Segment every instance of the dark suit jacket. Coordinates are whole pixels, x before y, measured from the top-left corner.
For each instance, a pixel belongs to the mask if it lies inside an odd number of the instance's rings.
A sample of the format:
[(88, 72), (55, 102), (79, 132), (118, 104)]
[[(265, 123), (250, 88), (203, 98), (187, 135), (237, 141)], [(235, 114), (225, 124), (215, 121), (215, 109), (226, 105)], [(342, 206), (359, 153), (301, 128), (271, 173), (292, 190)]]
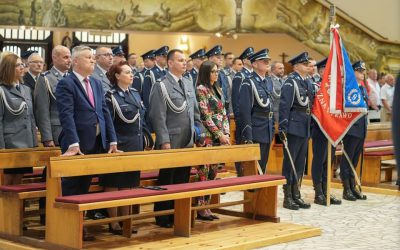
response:
[(30, 87), (31, 91), (33, 92), (35, 88), (36, 82), (33, 78), (29, 72), (26, 72), (24, 76), (23, 75), (23, 79), (24, 85), (25, 85), (29, 87)]
[(112, 120), (107, 106), (105, 100), (101, 83), (94, 78), (89, 78), (95, 101), (95, 107), (91, 106), (85, 90), (78, 79), (75, 74), (71, 73), (66, 77), (59, 81), (56, 91), (57, 107), (59, 112), (60, 122), (62, 127), (62, 131), (60, 135), (60, 144), (63, 152), (65, 152), (71, 144), (78, 142), (83, 153), (87, 150), (93, 149), (96, 141), (96, 124), (99, 124), (102, 145), (103, 149), (107, 149), (110, 142), (117, 142)]

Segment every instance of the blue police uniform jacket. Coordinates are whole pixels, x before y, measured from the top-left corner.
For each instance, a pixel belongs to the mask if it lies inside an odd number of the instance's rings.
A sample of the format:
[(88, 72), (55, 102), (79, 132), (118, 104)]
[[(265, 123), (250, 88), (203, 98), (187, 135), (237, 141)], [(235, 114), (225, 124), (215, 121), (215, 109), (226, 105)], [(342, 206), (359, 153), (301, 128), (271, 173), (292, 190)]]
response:
[(279, 110), (279, 130), (299, 137), (310, 137), (311, 110), (314, 97), (314, 91), (311, 82), (304, 79), (296, 72), (291, 72), (282, 87), (281, 92)]
[(195, 85), (196, 85), (198, 73), (196, 69), (193, 68), (193, 69), (189, 71), (190, 74), (193, 80), (194, 84)]
[(223, 95), (224, 99), (223, 100), (224, 106), (228, 111), (228, 107), (229, 103), (227, 103), (227, 100), (229, 100), (228, 95), (229, 82), (227, 77), (225, 73), (221, 70), (220, 72), (219, 70), (218, 80), (217, 80), (219, 85), (221, 88), (223, 92)]
[(144, 74), (146, 70), (145, 68), (144, 70), (143, 70), (139, 72), (134, 73), (134, 79), (133, 77), (132, 87), (137, 90), (140, 94), (141, 96), (142, 91), (142, 87), (144, 80)]
[[(144, 120), (145, 110), (141, 100), (139, 92), (135, 88), (130, 88), (125, 92), (117, 86), (115, 86), (106, 93), (106, 100), (113, 122), (115, 130), (117, 136), (118, 148), (123, 151), (141, 151), (144, 149), (143, 134), (143, 129), (146, 125)], [(136, 116), (136, 120), (132, 123), (128, 123), (121, 118), (121, 114), (125, 119), (133, 121)], [(117, 103), (113, 103), (112, 96), (116, 102)], [(121, 112), (116, 111), (118, 107)]]
[[(274, 120), (272, 110), (272, 97), (271, 99), (272, 82), (270, 82), (266, 79), (263, 81), (257, 73), (253, 72), (250, 77), (245, 79), (241, 85), (239, 90), (240, 94), (239, 101), (239, 105), (240, 127), (242, 128), (241, 137), (241, 141), (248, 140), (263, 143), (271, 143), (274, 133)], [(252, 81), (254, 84), (258, 95), (262, 104), (257, 100), (252, 85)]]
[[(144, 81), (142, 87), (142, 97), (144, 105), (148, 110), (149, 104), (149, 96), (151, 91), (152, 85), (156, 82), (160, 81), (165, 75), (166, 71), (165, 70), (161, 70), (156, 64), (154, 67), (149, 70), (146, 71), (144, 75)], [(152, 73), (154, 77), (154, 79), (152, 79), (152, 78)]]
[(244, 67), (243, 67), (241, 71), (242, 72), (237, 72), (234, 76), (233, 80), (232, 81), (232, 93), (231, 102), (232, 108), (235, 118), (235, 119), (239, 117), (239, 89), (244, 79), (250, 77), (251, 73), (251, 71), (250, 71)]

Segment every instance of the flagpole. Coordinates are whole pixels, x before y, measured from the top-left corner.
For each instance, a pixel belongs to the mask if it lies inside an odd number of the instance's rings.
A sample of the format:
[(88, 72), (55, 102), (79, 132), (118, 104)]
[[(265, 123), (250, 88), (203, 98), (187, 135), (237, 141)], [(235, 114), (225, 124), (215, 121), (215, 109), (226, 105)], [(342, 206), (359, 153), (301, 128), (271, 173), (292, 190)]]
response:
[(326, 141), (328, 141), (327, 146), (328, 148), (327, 153), (328, 151), (327, 160), (327, 181), (326, 198), (326, 203), (329, 208), (330, 204), (330, 197), (331, 181), (332, 157), (332, 149), (331, 144), (329, 140)]
[[(329, 140), (327, 140), (327, 165), (327, 178), (326, 183), (327, 181), (326, 194), (326, 203), (329, 208), (330, 204), (330, 200), (331, 186), (331, 180), (332, 170), (331, 172), (332, 166), (332, 148), (331, 144)], [(330, 5), (330, 22), (331, 28), (334, 24), (335, 26), (336, 18), (335, 7), (334, 5)], [(330, 32), (331, 37), (332, 36), (332, 32)], [(329, 40), (332, 42), (332, 39)], [(329, 45), (332, 46), (332, 45), (333, 44)]]

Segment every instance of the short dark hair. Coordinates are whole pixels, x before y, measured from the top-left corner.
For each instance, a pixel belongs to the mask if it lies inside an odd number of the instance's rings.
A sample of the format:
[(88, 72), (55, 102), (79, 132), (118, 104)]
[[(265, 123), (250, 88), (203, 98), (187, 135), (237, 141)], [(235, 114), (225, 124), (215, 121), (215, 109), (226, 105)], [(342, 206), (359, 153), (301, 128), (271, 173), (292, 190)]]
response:
[(234, 65), (238, 59), (239, 60), (242, 61), (243, 64), (242, 58), (241, 60), (239, 57), (235, 57), (232, 62)]
[(177, 53), (182, 53), (183, 55), (183, 51), (178, 49), (173, 49), (169, 51), (167, 55), (167, 62), (173, 59), (173, 58), (176, 52)]
[(199, 85), (203, 85), (209, 88), (212, 88), (210, 76), (212, 69), (217, 65), (213, 62), (208, 60), (202, 63), (199, 69), (199, 71), (196, 84), (197, 86)]
[(224, 59), (226, 59), (229, 55), (233, 55), (233, 53), (231, 52), (226, 52), (224, 55)]
[(131, 53), (129, 54), (128, 54), (127, 58), (129, 59), (132, 55), (136, 55), (136, 53)]
[(118, 81), (115, 75), (116, 74), (120, 74), (122, 71), (122, 66), (126, 65), (129, 66), (128, 62), (126, 61), (121, 61), (117, 64), (113, 64), (107, 72), (106, 75), (108, 79), (109, 79), (111, 84), (115, 86), (115, 84), (116, 86)]

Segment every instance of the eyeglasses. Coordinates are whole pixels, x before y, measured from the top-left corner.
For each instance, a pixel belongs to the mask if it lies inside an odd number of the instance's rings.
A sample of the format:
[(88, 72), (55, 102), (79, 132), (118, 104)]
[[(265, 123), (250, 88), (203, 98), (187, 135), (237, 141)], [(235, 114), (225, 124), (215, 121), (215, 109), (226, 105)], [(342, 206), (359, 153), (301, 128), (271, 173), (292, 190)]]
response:
[(23, 63), (18, 63), (14, 66), (17, 68), (20, 67), (24, 68), (27, 66)]
[(97, 54), (100, 56), (111, 57), (114, 55), (111, 53), (106, 53), (102, 54)]
[(44, 62), (42, 61), (32, 61), (28, 63), (40, 64), (44, 64)]

